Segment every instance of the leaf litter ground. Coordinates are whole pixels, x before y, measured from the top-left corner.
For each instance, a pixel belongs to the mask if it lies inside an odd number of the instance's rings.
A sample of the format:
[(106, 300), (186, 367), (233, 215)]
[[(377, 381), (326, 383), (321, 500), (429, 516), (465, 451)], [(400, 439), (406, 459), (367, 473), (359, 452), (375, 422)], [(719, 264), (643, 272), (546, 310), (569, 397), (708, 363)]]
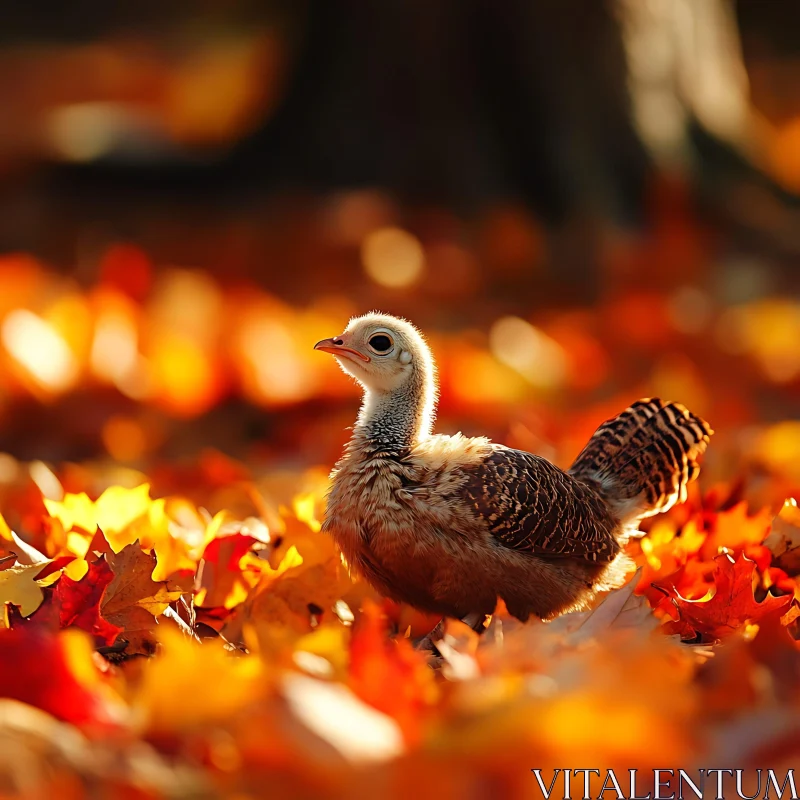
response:
[(17, 485), (3, 488), (7, 519), (27, 522), (0, 524), (0, 597), (4, 610), (0, 632), (0, 742), (12, 743), (17, 757), (4, 762), (4, 783), (14, 791), (32, 785), (41, 797), (70, 787), (71, 797), (242, 797), (461, 796), (482, 785), (508, 796), (536, 796), (530, 770), (592, 765), (608, 769), (682, 768), (730, 761), (775, 767), (796, 758), (800, 744), (794, 712), (800, 701), (800, 654), (798, 650), (800, 514), (792, 500), (777, 511), (749, 509), (733, 489), (716, 488), (653, 522), (646, 537), (630, 546), (638, 571), (624, 587), (603, 597), (595, 609), (522, 625), (500, 607), (482, 638), (457, 621), (448, 622), (438, 658), (412, 646), (437, 620), (383, 599), (349, 573), (327, 536), (320, 532), (322, 488), (276, 503), (263, 480), (238, 480), (227, 496), (234, 511), (209, 512), (182, 496), (152, 497), (149, 485), (111, 486), (93, 497), (90, 486), (46, 498), (22, 469)]

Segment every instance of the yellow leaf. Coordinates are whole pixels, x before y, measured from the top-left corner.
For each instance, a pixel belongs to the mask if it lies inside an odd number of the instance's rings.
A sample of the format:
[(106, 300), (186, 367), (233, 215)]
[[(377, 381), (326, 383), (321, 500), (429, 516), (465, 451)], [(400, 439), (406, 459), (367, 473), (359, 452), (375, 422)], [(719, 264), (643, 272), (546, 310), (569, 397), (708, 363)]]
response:
[(271, 565), (277, 566), (291, 547), (295, 547), (306, 566), (323, 563), (334, 557), (338, 557), (332, 537), (317, 531), (312, 530), (309, 525), (301, 521), (297, 517), (289, 515), (281, 518), (283, 529), (281, 538), (282, 542), (280, 547), (276, 547), (269, 559)]
[(44, 565), (40, 563), (31, 565), (19, 565), (0, 571), (0, 603), (5, 611), (0, 621), (0, 627), (8, 627), (6, 604), (10, 603), (19, 607), (22, 616), (27, 617), (37, 610), (43, 600), (43, 590), (35, 580), (35, 576), (42, 571)]
[(206, 547), (217, 535), (223, 522), (227, 519), (227, 512), (220, 512), (207, 524), (194, 507), (186, 500), (171, 498), (168, 506), (165, 501), (153, 501), (149, 514), (150, 532), (144, 532), (140, 540), (145, 548), (152, 546), (157, 562), (152, 577), (154, 581), (164, 581), (176, 572), (185, 571), (195, 571)]
[(118, 531), (126, 527), (145, 513), (152, 502), (149, 496), (149, 484), (143, 484), (135, 488), (129, 489), (117, 486), (110, 487), (101, 494), (96, 503), (97, 523), (104, 530)]
[(331, 666), (335, 674), (341, 678), (345, 675), (349, 656), (348, 648), (352, 629), (337, 623), (331, 622), (320, 626), (312, 632), (301, 637), (295, 644), (295, 651), (306, 652), (325, 659)]
[(76, 526), (88, 531), (96, 528), (95, 511), (94, 504), (85, 493), (73, 494), (67, 493), (62, 501), (57, 501), (44, 497), (43, 502), (49, 515), (59, 520), (67, 532)]
[(297, 519), (306, 524), (312, 531), (317, 532), (321, 531), (321, 524), (315, 514), (315, 510), (316, 496), (312, 493), (297, 495), (293, 501), (293, 509)]
[(266, 568), (271, 571), (274, 577), (280, 576), (289, 570), (301, 566), (303, 563), (303, 559), (295, 546), (293, 544), (288, 550), (286, 554), (281, 561), (276, 570), (272, 571), (270, 567)]
[[(149, 496), (149, 484), (143, 484), (133, 489), (113, 486), (105, 490), (94, 503), (85, 493), (65, 495), (63, 501), (58, 501), (42, 498), (49, 515), (60, 521), (67, 532), (77, 528), (83, 531), (94, 532), (99, 526), (112, 548), (116, 553), (139, 537), (137, 532), (131, 530), (132, 524), (147, 514), (153, 502)], [(86, 555), (82, 553), (72, 550), (78, 555)]]
[(68, 550), (82, 560), (88, 551), (92, 537), (79, 531), (71, 531), (67, 533), (66, 546)]
[(183, 730), (214, 722), (228, 721), (230, 717), (251, 707), (263, 694), (268, 684), (261, 659), (250, 656), (234, 656), (224, 650), (220, 640), (210, 641), (200, 645), (173, 629), (160, 629), (158, 638), (163, 647), (159, 657), (148, 664), (133, 701), (133, 706), (142, 712), (148, 730), (165, 731)]
[(185, 590), (182, 588), (169, 587), (164, 584), (160, 584), (152, 595), (144, 597), (137, 601), (136, 605), (148, 611), (155, 617), (160, 616), (171, 602), (178, 600)]
[(86, 560), (81, 558), (77, 558), (66, 566), (63, 570), (63, 574), (67, 575), (72, 580), (77, 581), (81, 580), (86, 575), (89, 566)]
[[(63, 570), (57, 570), (41, 579), (39, 579), (35, 582), (41, 587), (47, 587), (51, 586), (57, 582), (61, 577)], [(44, 565), (39, 564), (40, 568)]]
[(242, 606), (239, 619), (249, 636), (248, 643), (257, 648), (259, 652), (275, 657), (300, 637), (313, 631), (312, 610), (316, 606), (313, 616), (323, 622), (336, 620), (336, 625), (341, 625), (331, 609), (349, 583), (344, 569), (338, 559), (331, 559), (327, 562), (309, 567), (298, 561), (301, 556), (291, 548), (277, 569), (263, 572), (261, 580)]

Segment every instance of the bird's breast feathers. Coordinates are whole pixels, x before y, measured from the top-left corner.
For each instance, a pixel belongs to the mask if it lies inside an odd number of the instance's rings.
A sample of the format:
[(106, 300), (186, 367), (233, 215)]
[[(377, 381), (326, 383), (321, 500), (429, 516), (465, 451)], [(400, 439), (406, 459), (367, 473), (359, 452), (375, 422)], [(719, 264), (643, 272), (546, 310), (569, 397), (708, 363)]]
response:
[(433, 436), (396, 458), (381, 458), (371, 454), (351, 452), (338, 464), (332, 475), (332, 483), (328, 498), (325, 529), (332, 533), (348, 559), (361, 547), (390, 551), (403, 550), (406, 558), (436, 544), (444, 534), (463, 535), (477, 531), (476, 520), (460, 520), (458, 494), (466, 479), (465, 468), (479, 464), (490, 451), (491, 445), (486, 438), (469, 438), (458, 434), (454, 436)]
[[(348, 564), (384, 594), (429, 610), (448, 614), (469, 605), (469, 597), (480, 591), (483, 605), (491, 609), (494, 595), (487, 586), (482, 551), (492, 546), (486, 526), (460, 498), (459, 492), (466, 480), (466, 467), (479, 462), (490, 446), (486, 439), (473, 440), (459, 437), (435, 437), (397, 458), (379, 459), (348, 453), (333, 473), (324, 529), (332, 534)], [(471, 568), (477, 570), (476, 575), (469, 575)]]

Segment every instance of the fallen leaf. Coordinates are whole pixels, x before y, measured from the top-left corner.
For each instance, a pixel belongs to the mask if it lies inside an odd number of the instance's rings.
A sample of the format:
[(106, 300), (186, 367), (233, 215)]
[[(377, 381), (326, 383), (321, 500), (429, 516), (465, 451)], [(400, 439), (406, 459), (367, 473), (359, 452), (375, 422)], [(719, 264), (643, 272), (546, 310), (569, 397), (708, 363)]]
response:
[(270, 681), (261, 661), (255, 657), (244, 657), (225, 651), (220, 640), (213, 640), (201, 644), (183, 635), (175, 629), (161, 628), (158, 635), (162, 647), (158, 657), (149, 664), (135, 693), (132, 702), (135, 709), (142, 714), (145, 726), (149, 731), (162, 733), (194, 728), (215, 721), (222, 722), (256, 702), (270, 687)]
[(691, 519), (678, 529), (672, 519), (664, 518), (656, 521), (647, 535), (640, 540), (643, 558), (638, 559), (643, 568), (643, 576), (637, 587), (637, 593), (646, 594), (650, 584), (676, 572), (696, 557), (704, 543), (707, 535), (696, 519)]
[(42, 586), (36, 582), (36, 578), (43, 568), (43, 564), (38, 563), (29, 565), (19, 565), (0, 571), (0, 603), (5, 611), (0, 619), (0, 627), (8, 627), (7, 604), (12, 604), (18, 607), (21, 615), (26, 617), (33, 613), (42, 603), (44, 597)]
[(737, 553), (750, 545), (760, 545), (769, 531), (771, 518), (771, 514), (769, 508), (764, 508), (753, 515), (748, 515), (748, 508), (747, 503), (743, 501), (729, 509), (718, 513), (715, 517), (711, 531), (706, 538), (701, 550), (702, 557), (708, 559), (716, 557), (724, 548)]
[(631, 629), (643, 632), (653, 630), (660, 625), (644, 597), (635, 596), (635, 592), (641, 579), (642, 572), (640, 568), (630, 581), (620, 588), (609, 592), (595, 608), (585, 613), (585, 620), (573, 635), (575, 643), (594, 637), (600, 636), (612, 629), (616, 630)]
[(714, 638), (723, 638), (734, 632), (747, 622), (756, 622), (766, 614), (779, 610), (786, 611), (793, 598), (768, 596), (760, 603), (756, 602), (753, 592), (753, 581), (756, 564), (741, 554), (736, 562), (726, 553), (715, 558), (714, 587), (703, 599), (690, 600), (681, 596), (676, 589), (664, 590), (669, 597), (679, 613), (679, 620), (684, 638), (690, 636), (692, 631)]
[(62, 628), (74, 626), (94, 635), (105, 645), (112, 644), (122, 629), (112, 624), (101, 616), (99, 605), (104, 591), (115, 575), (103, 556), (88, 565), (88, 572), (79, 580), (73, 580), (66, 574), (62, 575), (54, 591), (54, 599), (59, 607), (59, 621)]
[(113, 720), (108, 703), (109, 695), (101, 683), (92, 662), (92, 648), (84, 633), (73, 631), (66, 631), (58, 636), (46, 635), (34, 631), (0, 629), (0, 694), (4, 697), (13, 698), (46, 711), (59, 719), (82, 725), (90, 723), (107, 725)]
[(349, 685), (362, 700), (396, 720), (401, 728), (407, 743), (417, 743), (421, 732), (421, 716), (425, 707), (435, 700), (437, 693), (432, 671), (428, 667), (424, 654), (414, 649), (407, 639), (388, 639), (386, 628), (378, 607), (373, 603), (367, 601), (355, 626), (350, 643)]
[(19, 564), (24, 565), (43, 564), (51, 560), (37, 549), (20, 538), (15, 532), (11, 531), (10, 535), (13, 541), (13, 546), (17, 555), (17, 560)]
[(218, 607), (232, 608), (243, 602), (251, 588), (257, 584), (261, 574), (261, 569), (257, 559), (252, 559), (249, 564), (243, 561), (257, 540), (253, 537), (236, 533), (214, 539), (206, 546), (203, 556), (203, 565), (201, 587), (196, 600), (197, 606), (209, 608)]
[(155, 647), (154, 631), (157, 619), (170, 604), (191, 588), (173, 581), (155, 582), (151, 577), (155, 564), (155, 556), (144, 552), (136, 541), (126, 546), (118, 553), (108, 556), (113, 577), (104, 590), (100, 603), (100, 613), (105, 620), (123, 631), (118, 637), (128, 642), (125, 654), (152, 654)]
[(321, 623), (335, 620), (337, 624), (341, 624), (333, 609), (334, 605), (351, 583), (338, 557), (310, 565), (306, 564), (295, 547), (291, 546), (276, 569), (272, 569), (267, 562), (263, 561), (261, 579), (241, 606), (234, 621), (224, 627), (222, 632), (238, 641), (245, 636), (241, 628), (252, 634), (251, 641), (263, 653), (276, 654), (287, 649), (289, 643), (312, 631)]
[(326, 741), (350, 762), (357, 764), (378, 763), (399, 757), (405, 749), (402, 733), (396, 721), (366, 704), (347, 687), (297, 674), (287, 674), (282, 682), (282, 692), (292, 711), (309, 729)]
[(49, 514), (60, 521), (66, 531), (79, 528), (85, 531), (93, 531), (98, 527), (104, 531), (110, 542), (114, 539), (118, 550), (128, 543), (117, 538), (136, 520), (143, 516), (148, 510), (150, 503), (148, 484), (143, 484), (133, 489), (113, 486), (105, 490), (96, 501), (91, 501), (85, 493), (71, 494), (67, 493), (61, 502), (45, 498), (44, 503)]

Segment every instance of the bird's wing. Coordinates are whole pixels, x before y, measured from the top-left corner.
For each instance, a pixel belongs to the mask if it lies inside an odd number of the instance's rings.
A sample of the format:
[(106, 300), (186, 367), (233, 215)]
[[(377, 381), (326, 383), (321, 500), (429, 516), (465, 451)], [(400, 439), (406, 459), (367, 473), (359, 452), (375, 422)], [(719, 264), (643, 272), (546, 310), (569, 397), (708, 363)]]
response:
[(490, 532), (504, 547), (545, 557), (582, 559), (600, 563), (611, 562), (621, 548), (613, 534), (616, 524), (603, 501), (591, 487), (567, 474), (543, 458), (521, 451), (495, 445), (491, 453), (481, 463), (467, 469), (467, 480), (462, 489), (466, 500), (487, 524)]

